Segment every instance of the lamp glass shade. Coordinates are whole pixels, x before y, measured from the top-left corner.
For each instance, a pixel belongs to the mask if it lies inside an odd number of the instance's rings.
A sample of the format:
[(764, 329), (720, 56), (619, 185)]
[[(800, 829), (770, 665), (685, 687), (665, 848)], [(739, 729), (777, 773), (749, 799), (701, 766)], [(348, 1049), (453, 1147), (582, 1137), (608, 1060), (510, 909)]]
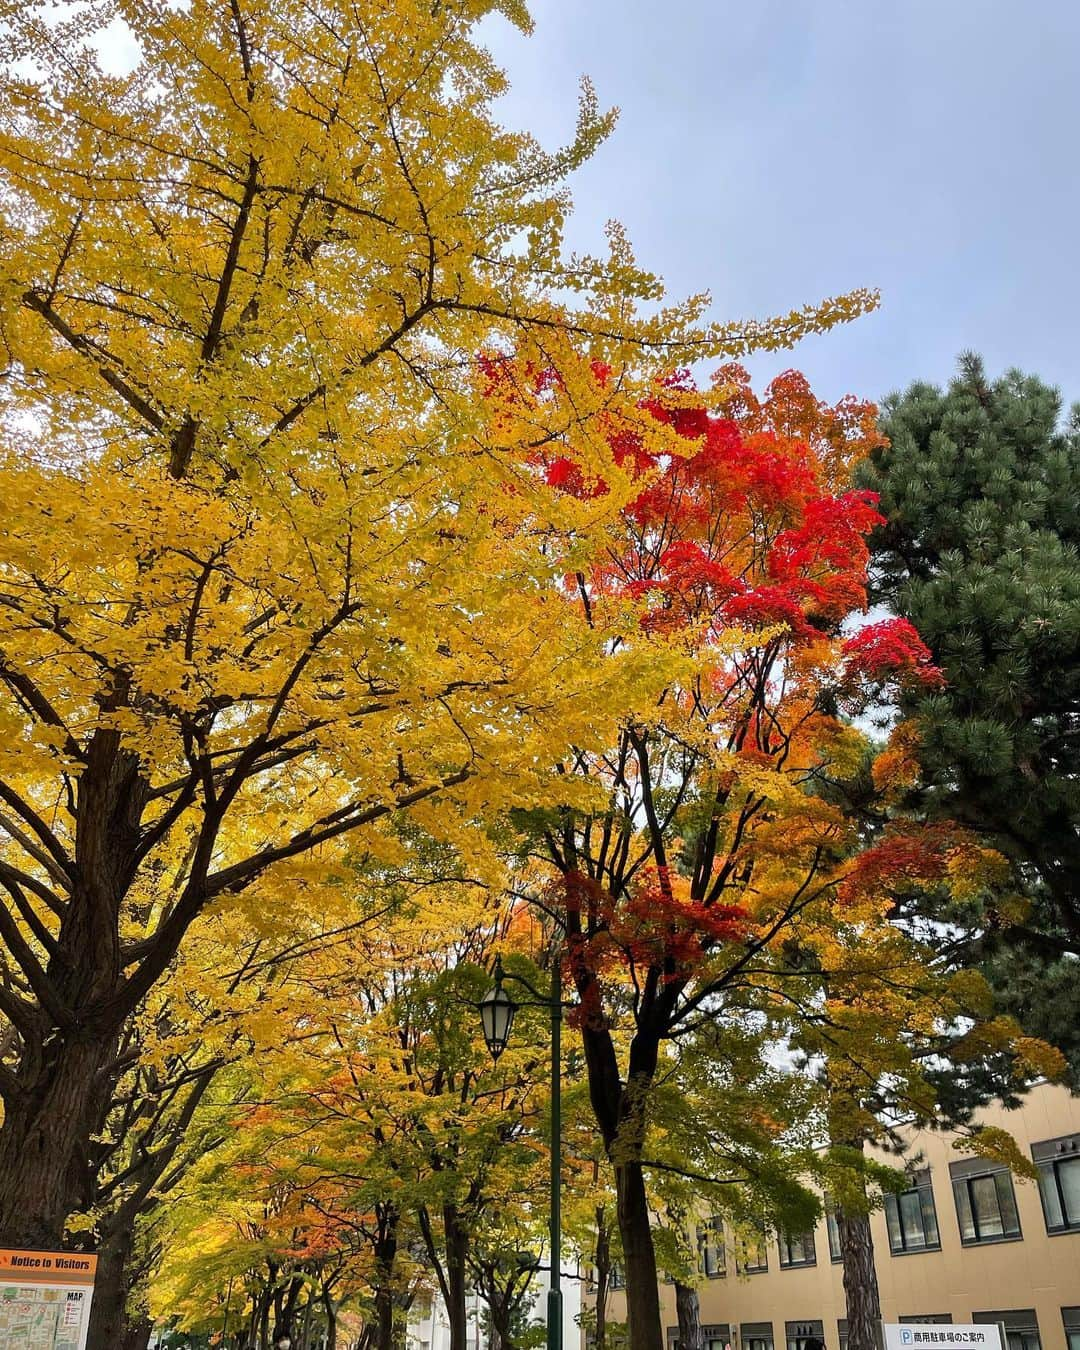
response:
[(508, 1042), (517, 1006), (502, 987), (501, 980), (498, 980), (481, 1001), (480, 1010), (484, 1037), (492, 1057), (497, 1060), (505, 1048)]

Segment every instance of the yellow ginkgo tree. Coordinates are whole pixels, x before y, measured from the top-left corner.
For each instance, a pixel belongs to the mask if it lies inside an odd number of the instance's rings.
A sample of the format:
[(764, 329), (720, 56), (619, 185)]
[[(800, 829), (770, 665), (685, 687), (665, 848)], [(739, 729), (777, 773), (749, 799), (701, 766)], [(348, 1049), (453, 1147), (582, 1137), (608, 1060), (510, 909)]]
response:
[[(56, 1244), (74, 1203), (70, 1162), (86, 1154), (126, 1020), (171, 967), (190, 925), (208, 905), (226, 905), (275, 865), (348, 836), (359, 853), (379, 853), (393, 817), (437, 798), (444, 833), (506, 796), (534, 801), (558, 746), (595, 744), (633, 670), (628, 662), (598, 678), (595, 633), (566, 622), (553, 578), (570, 570), (594, 523), (617, 508), (633, 486), (612, 458), (612, 433), (625, 423), (658, 449), (669, 432), (639, 406), (657, 366), (788, 342), (858, 313), (874, 300), (862, 292), (764, 324), (708, 326), (702, 297), (668, 308), (614, 227), (605, 256), (563, 258), (564, 179), (612, 127), (586, 86), (574, 143), (555, 154), (495, 123), (491, 106), (505, 84), (473, 30), (494, 9), (527, 27), (522, 5), (481, 0), (339, 0), (166, 4), (117, 0), (57, 13), (31, 0), (5, 5), (0, 115), (0, 475), (5, 517), (0, 549), (0, 1009), (6, 1029), (0, 1075), (0, 1242)], [(610, 486), (605, 500), (557, 500), (536, 459), (562, 444)], [(101, 33), (124, 29), (136, 56), (126, 74), (101, 67)], [(508, 352), (533, 388), (520, 400), (490, 376)], [(269, 917), (287, 930), (289, 898)]]

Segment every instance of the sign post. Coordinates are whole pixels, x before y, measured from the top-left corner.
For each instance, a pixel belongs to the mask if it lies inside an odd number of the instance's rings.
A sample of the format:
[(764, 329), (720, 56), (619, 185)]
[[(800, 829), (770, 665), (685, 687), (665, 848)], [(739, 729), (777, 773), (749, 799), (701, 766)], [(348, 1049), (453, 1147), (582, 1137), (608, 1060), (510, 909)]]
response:
[(98, 1257), (90, 1254), (10, 1249), (0, 1249), (0, 1345), (6, 1350), (85, 1350)]
[(1007, 1350), (999, 1325), (994, 1323), (978, 1324), (913, 1323), (893, 1324), (883, 1323), (885, 1350)]

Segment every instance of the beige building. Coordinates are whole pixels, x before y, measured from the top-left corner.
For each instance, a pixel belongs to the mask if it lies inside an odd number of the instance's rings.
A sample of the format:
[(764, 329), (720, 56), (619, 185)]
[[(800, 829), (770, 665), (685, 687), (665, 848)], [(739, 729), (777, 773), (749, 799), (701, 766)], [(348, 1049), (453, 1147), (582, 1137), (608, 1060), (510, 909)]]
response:
[[(986, 1110), (979, 1119), (1006, 1128), (1040, 1169), (1039, 1184), (1016, 1178), (1009, 1171), (953, 1148), (954, 1136), (926, 1131), (911, 1132), (911, 1187), (872, 1215), (872, 1227), (883, 1317), (886, 1322), (1005, 1322), (1010, 1350), (1080, 1350), (1080, 1100), (1058, 1086), (1040, 1085), (1030, 1093), (1021, 1111)], [(698, 1233), (703, 1268), (700, 1303), (707, 1350), (803, 1350), (807, 1337), (818, 1336), (829, 1350), (846, 1350), (845, 1304), (835, 1227), (827, 1216), (811, 1234), (769, 1234), (757, 1255), (743, 1260), (739, 1271), (720, 1224), (705, 1224)], [(660, 1294), (669, 1350), (676, 1350), (677, 1330), (673, 1286), (664, 1283)], [(622, 1294), (611, 1294), (610, 1318), (626, 1316)]]

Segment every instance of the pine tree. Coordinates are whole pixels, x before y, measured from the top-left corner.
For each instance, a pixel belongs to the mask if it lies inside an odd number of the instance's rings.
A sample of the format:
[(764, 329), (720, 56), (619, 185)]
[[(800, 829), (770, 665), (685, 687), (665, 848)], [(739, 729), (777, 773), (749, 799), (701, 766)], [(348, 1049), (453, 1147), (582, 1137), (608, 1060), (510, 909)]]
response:
[(882, 426), (889, 443), (876, 449), (859, 470), (859, 483), (878, 492), (887, 524), (872, 536), (877, 600), (913, 623), (947, 678), (943, 689), (906, 689), (899, 704), (916, 739), (921, 776), (916, 806), (942, 818), (950, 817), (980, 831), (1014, 863), (1014, 878), (1031, 906), (1021, 922), (1005, 923), (993, 907), (981, 915), (967, 959), (979, 962), (995, 982), (1005, 1009), (1020, 1016), (1031, 1031), (1052, 1036), (1076, 1060), (1061, 1014), (1048, 1017), (1047, 1001), (1062, 983), (1061, 963), (1080, 953), (1080, 783), (1075, 770), (1080, 728), (1080, 406), (1063, 424), (1060, 394), (1037, 378), (1013, 370), (989, 383), (980, 357), (966, 353), (947, 391), (922, 382), (884, 401)]

